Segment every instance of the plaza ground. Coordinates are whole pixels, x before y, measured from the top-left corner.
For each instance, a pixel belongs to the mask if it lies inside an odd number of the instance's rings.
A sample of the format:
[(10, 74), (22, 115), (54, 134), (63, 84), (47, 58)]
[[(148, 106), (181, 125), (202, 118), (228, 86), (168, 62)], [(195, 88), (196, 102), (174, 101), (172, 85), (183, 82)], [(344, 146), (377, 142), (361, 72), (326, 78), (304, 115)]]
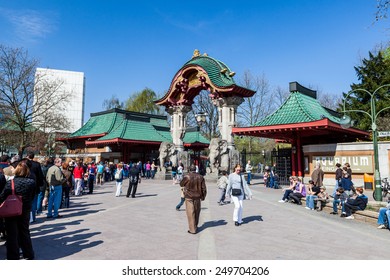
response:
[[(229, 204), (221, 206), (217, 204), (219, 192), (215, 183), (207, 182), (208, 195), (202, 206), (199, 233), (195, 235), (188, 234), (187, 220), (184, 205), (180, 212), (174, 209), (180, 198), (179, 186), (168, 181), (156, 180), (143, 180), (139, 186), (136, 198), (126, 198), (128, 180), (124, 181), (123, 195), (115, 198), (115, 182), (109, 182), (95, 188), (94, 194), (71, 198), (71, 208), (59, 210), (63, 218), (49, 220), (42, 216), (30, 227), (36, 259), (41, 260), (233, 260), (292, 260), (296, 259), (309, 260), (385, 260), (390, 258), (390, 232), (386, 230), (378, 230), (375, 225), (356, 220), (348, 220), (327, 213), (307, 210), (303, 207), (288, 203), (277, 203), (282, 195), (282, 190), (266, 189), (260, 179), (252, 180), (253, 200), (244, 200), (244, 225), (236, 227), (232, 221), (233, 205)], [(0, 257), (5, 259), (5, 246), (0, 242)]]

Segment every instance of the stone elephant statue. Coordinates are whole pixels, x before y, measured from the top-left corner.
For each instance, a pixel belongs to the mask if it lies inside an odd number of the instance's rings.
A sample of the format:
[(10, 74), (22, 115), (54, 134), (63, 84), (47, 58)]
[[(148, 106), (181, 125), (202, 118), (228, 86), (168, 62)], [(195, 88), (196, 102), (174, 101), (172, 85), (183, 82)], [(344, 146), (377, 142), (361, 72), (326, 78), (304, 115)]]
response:
[(165, 172), (166, 171), (165, 164), (166, 162), (170, 162), (173, 164), (177, 164), (177, 154), (176, 147), (173, 143), (165, 141), (160, 144), (159, 152), (160, 170)]

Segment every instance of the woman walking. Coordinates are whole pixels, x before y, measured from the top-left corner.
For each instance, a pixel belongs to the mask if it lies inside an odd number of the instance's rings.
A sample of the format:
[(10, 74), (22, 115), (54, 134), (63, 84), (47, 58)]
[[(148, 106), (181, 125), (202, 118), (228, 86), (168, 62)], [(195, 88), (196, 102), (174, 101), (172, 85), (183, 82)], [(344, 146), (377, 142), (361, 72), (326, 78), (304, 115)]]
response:
[(23, 259), (33, 260), (35, 257), (32, 245), (29, 227), (30, 213), (35, 192), (35, 183), (34, 179), (29, 178), (30, 171), (25, 161), (21, 161), (15, 169), (14, 174), (15, 176), (12, 180), (8, 181), (3, 191), (0, 195), (0, 204), (12, 193), (12, 184), (14, 184), (15, 194), (22, 196), (23, 205), (22, 209), (22, 213), (20, 216), (5, 218), (5, 227), (7, 234), (6, 246), (7, 252), (7, 260), (19, 260), (20, 256), (19, 249), (22, 249)]
[(124, 164), (120, 163), (117, 165), (117, 169), (114, 177), (116, 181), (116, 197), (119, 197), (121, 195), (122, 191), (123, 173), (123, 165)]
[(246, 181), (243, 177), (241, 173), (241, 165), (237, 164), (234, 169), (234, 172), (229, 175), (228, 179), (228, 185), (226, 191), (226, 195), (231, 197), (231, 201), (235, 204), (233, 215), (233, 221), (235, 222), (235, 226), (239, 226), (243, 223), (242, 221), (243, 199), (252, 199), (252, 194), (248, 186)]

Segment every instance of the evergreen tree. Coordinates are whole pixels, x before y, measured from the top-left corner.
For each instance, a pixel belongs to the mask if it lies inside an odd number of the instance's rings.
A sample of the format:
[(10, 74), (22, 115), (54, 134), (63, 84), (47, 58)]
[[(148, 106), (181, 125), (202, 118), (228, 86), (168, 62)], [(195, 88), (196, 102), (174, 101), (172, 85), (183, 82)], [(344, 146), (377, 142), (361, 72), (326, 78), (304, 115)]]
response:
[[(390, 84), (390, 60), (388, 55), (389, 51), (387, 48), (387, 50), (379, 51), (376, 55), (369, 51), (369, 59), (363, 59), (360, 66), (355, 67), (356, 74), (360, 83), (354, 84), (351, 85), (351, 93), (345, 102), (345, 110), (361, 110), (371, 114), (371, 95), (362, 90), (366, 90), (372, 94), (381, 86)], [(374, 96), (376, 104), (375, 108), (377, 112), (386, 107), (390, 106), (390, 86), (380, 89)], [(371, 130), (372, 119), (367, 114), (355, 112), (347, 112), (355, 122), (357, 121), (356, 127), (365, 130)], [(388, 122), (390, 115), (390, 109), (382, 112), (377, 119), (378, 131), (387, 129)], [(347, 94), (343, 94), (344, 99), (346, 98)]]

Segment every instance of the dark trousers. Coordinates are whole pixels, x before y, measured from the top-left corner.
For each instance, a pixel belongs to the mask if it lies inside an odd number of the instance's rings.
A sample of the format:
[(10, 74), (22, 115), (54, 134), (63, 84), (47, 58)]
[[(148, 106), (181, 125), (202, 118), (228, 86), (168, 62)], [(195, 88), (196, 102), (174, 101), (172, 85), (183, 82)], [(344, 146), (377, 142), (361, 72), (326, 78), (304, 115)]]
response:
[(184, 204), (185, 200), (184, 196), (183, 198), (182, 196), (179, 203), (176, 207), (176, 209), (180, 209), (180, 207)]
[(300, 193), (290, 193), (289, 196), (289, 198), (293, 200), (295, 203), (300, 205), (302, 204), (301, 199), (304, 196)]
[(356, 211), (360, 210), (360, 208), (358, 206), (352, 205), (347, 202), (346, 202), (344, 206), (345, 208), (346, 216), (351, 216), (353, 212), (354, 213)]
[(130, 181), (129, 186), (127, 191), (127, 195), (125, 196), (129, 197), (131, 193), (132, 198), (133, 196), (134, 198), (137, 190), (138, 183), (131, 183)]
[(21, 247), (23, 254), (23, 258), (34, 259), (35, 256), (32, 245), (29, 227), (30, 214), (30, 210), (23, 209), (23, 212), (21, 216), (6, 218), (5, 221), (5, 226), (7, 234), (6, 246), (7, 252), (7, 260), (20, 260), (19, 249)]
[(293, 190), (285, 190), (284, 194), (283, 195), (282, 200), (287, 200), (288, 199), (290, 194), (293, 193)]
[(87, 193), (92, 194), (93, 192), (94, 186), (95, 176), (89, 176), (88, 179), (88, 184), (89, 192)]

